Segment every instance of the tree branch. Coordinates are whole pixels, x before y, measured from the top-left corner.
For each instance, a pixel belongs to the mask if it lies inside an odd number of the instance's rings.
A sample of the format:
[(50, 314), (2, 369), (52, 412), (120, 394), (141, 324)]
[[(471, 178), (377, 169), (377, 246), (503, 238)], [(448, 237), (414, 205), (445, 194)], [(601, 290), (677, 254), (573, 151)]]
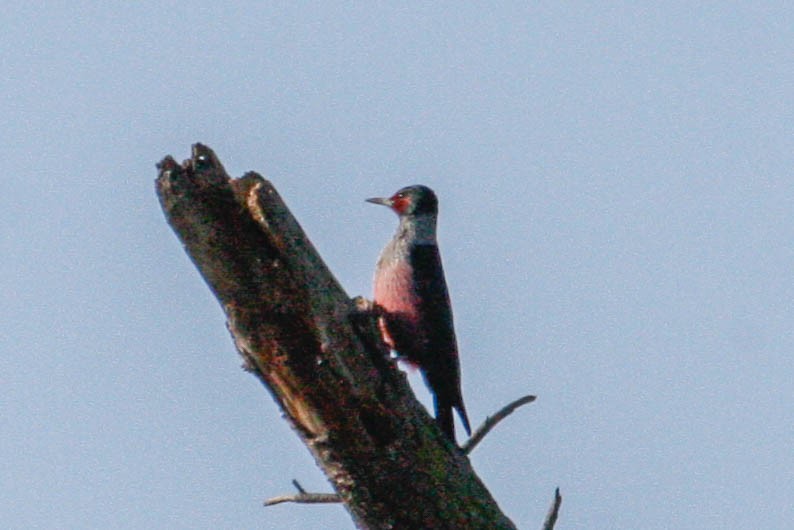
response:
[(231, 180), (213, 151), (196, 143), (190, 159), (179, 165), (169, 156), (160, 163), (156, 189), (165, 215), (187, 252), (224, 309), (232, 338), (248, 369), (266, 386), (341, 498), (359, 528), (515, 529), (473, 470), (465, 454), (449, 442), (411, 392), (404, 375), (389, 360), (381, 341), (371, 333), (375, 323), (355, 311), (353, 304), (324, 263), (272, 185), (254, 172)]
[(287, 502), (312, 504), (325, 503), (341, 503), (342, 499), (338, 494), (332, 493), (307, 493), (297, 481), (293, 479), (292, 483), (298, 491), (298, 494), (276, 496), (264, 501), (264, 506), (270, 506)]
[(562, 498), (560, 494), (559, 488), (555, 488), (555, 494), (554, 499), (543, 525), (543, 530), (553, 530), (557, 520), (560, 507), (561, 506)]
[(334, 503), (341, 503), (342, 501), (341, 497), (335, 493), (297, 493), (297, 494), (277, 496), (266, 500), (263, 506), (270, 506), (282, 503), (292, 502), (293, 503), (311, 504)]
[(461, 448), (465, 454), (470, 454), (474, 449), (482, 440), (496, 425), (521, 406), (532, 402), (536, 400), (536, 396), (528, 395), (520, 398), (508, 404), (498, 411), (492, 416), (487, 417), (485, 421), (475, 431), (469, 439), (465, 442)]

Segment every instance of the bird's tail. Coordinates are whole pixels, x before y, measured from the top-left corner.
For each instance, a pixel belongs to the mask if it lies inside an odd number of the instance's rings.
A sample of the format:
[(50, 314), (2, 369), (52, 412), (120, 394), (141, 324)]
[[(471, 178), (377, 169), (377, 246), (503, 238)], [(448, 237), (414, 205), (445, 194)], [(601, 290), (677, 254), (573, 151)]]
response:
[(461, 399), (456, 402), (449, 401), (440, 399), (440, 396), (436, 396), (436, 420), (442, 431), (446, 434), (448, 438), (454, 442), (456, 441), (453, 413), (453, 408), (457, 411), (467, 435), (471, 435), (471, 430), (469, 421), (465, 407)]
[(436, 408), (436, 421), (442, 431), (454, 444), (456, 440), (455, 435), (454, 420), (452, 411), (453, 407), (448, 404), (439, 404)]
[(471, 437), (471, 429), (469, 421), (465, 407), (461, 399), (458, 405), (454, 406), (461, 420), (467, 435)]

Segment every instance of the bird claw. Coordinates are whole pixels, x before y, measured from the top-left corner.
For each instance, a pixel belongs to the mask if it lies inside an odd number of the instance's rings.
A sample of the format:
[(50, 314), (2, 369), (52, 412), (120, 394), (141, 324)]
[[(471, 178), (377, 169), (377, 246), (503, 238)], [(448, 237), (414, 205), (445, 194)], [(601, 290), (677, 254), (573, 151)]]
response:
[(355, 309), (355, 313), (372, 313), (376, 311), (376, 304), (372, 301), (367, 299), (362, 296), (357, 296), (352, 299), (352, 301)]

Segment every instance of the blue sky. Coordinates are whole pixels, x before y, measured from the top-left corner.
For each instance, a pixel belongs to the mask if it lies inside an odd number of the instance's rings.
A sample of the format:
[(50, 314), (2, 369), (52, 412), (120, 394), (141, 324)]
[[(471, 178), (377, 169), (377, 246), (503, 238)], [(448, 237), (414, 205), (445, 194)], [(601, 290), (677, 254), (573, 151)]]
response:
[[(352, 528), (351, 520), (340, 506), (260, 506), (263, 498), (289, 491), (294, 477), (310, 490), (327, 491), (325, 480), (264, 389), (244, 371), (224, 326), (222, 312), (165, 222), (154, 194), (155, 163), (168, 153), (183, 160), (196, 140), (213, 147), (233, 177), (253, 169), (271, 178), (348, 293), (370, 295), (374, 260), (396, 226), (395, 217), (362, 201), (416, 182), (434, 187), (441, 201), (440, 238), (461, 348), (464, 396), (474, 425), (508, 401), (529, 392), (540, 396), (493, 431), (472, 456), (474, 466), (504, 510), (520, 528), (538, 528), (557, 485), (565, 496), (558, 529), (785, 528), (794, 520), (793, 303), (794, 8), (785, 3), (501, 3), (489, 7), (451, 3), (348, 3), (342, 4), (230, 2), (42, 3), (12, 2), (3, 12), (0, 96), (0, 289), (0, 433), (0, 524), (10, 528)], [(420, 398), (430, 404), (418, 377), (410, 376)]]

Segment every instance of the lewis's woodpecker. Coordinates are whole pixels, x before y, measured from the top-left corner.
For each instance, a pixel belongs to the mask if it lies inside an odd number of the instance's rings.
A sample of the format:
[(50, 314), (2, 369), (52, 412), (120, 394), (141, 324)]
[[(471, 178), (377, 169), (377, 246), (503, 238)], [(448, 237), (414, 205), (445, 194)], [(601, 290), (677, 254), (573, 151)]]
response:
[(370, 198), (368, 202), (389, 206), (399, 217), (399, 226), (393, 238), (384, 248), (378, 261), (374, 277), (374, 301), (380, 313), (379, 326), (385, 343), (403, 359), (419, 367), (429, 388), (433, 393), (436, 419), (441, 429), (455, 443), (455, 436), (452, 409), (456, 409), (467, 433), (471, 431), (460, 388), (460, 369), (451, 307), (436, 238), (438, 203), (435, 193), (427, 186), (416, 185), (402, 188), (389, 198)]

